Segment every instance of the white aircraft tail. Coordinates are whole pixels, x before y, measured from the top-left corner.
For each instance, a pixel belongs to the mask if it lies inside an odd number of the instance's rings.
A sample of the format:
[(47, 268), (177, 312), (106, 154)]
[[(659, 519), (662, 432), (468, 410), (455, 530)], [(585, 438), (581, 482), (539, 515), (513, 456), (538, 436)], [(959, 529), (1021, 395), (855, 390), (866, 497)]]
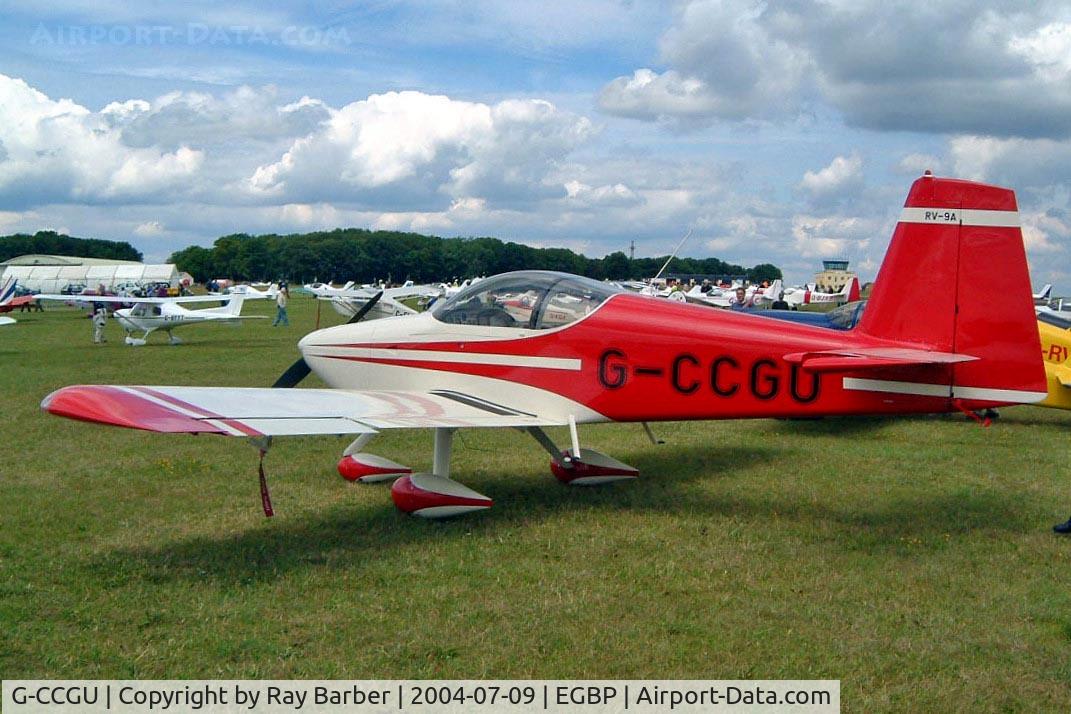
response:
[(246, 296), (244, 292), (232, 292), (229, 297), (229, 300), (222, 306), (215, 308), (208, 308), (202, 312), (239, 317)]
[(11, 277), (4, 280), (0, 285), (0, 305), (5, 305), (11, 301), (15, 295), (17, 284), (17, 278)]
[(1036, 301), (1045, 301), (1049, 300), (1052, 286), (1051, 284), (1046, 284), (1039, 293), (1033, 294), (1033, 299)]

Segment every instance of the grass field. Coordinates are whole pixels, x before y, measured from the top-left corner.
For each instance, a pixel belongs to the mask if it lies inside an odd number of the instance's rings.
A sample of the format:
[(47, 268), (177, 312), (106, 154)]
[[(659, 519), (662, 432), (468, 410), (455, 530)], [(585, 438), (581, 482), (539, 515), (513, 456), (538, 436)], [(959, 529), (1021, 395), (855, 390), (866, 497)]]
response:
[[(1071, 511), (1070, 414), (1026, 407), (1010, 409), (988, 430), (957, 417), (662, 424), (656, 428), (667, 444), (652, 447), (637, 425), (608, 425), (583, 429), (583, 442), (641, 468), (639, 482), (598, 489), (570, 489), (555, 482), (536, 443), (509, 431), (465, 431), (455, 441), (454, 476), (497, 502), (490, 512), (449, 522), (428, 522), (401, 515), (390, 504), (389, 485), (348, 485), (334, 471), (346, 438), (279, 439), (266, 461), (277, 517), (265, 520), (259, 506), (255, 451), (240, 440), (151, 434), (78, 423), (41, 414), (37, 404), (48, 391), (72, 383), (267, 385), (297, 357), (295, 342), (314, 326), (314, 300), (294, 299), (289, 329), (253, 324), (188, 328), (183, 346), (170, 348), (158, 334), (143, 348), (125, 347), (113, 322), (107, 346), (93, 346), (89, 321), (66, 309), (16, 317), (20, 324), (0, 329), (0, 418), (6, 442), (0, 458), (0, 673), (5, 678), (455, 678), (840, 678), (846, 711), (1066, 711), (1071, 697), (1071, 540), (1054, 537), (1049, 527)], [(431, 459), (431, 433), (405, 431), (378, 436), (369, 450), (425, 470)], [(271, 314), (272, 304), (249, 304), (251, 313)], [(342, 321), (325, 309), (324, 325)]]

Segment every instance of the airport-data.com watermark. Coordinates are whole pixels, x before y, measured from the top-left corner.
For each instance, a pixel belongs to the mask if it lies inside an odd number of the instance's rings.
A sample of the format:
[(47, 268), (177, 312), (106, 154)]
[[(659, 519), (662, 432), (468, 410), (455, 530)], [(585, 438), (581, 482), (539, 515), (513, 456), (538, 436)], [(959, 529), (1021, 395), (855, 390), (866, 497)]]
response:
[(267, 28), (256, 25), (212, 25), (201, 23), (188, 23), (181, 25), (116, 24), (62, 25), (48, 25), (41, 23), (34, 28), (29, 41), (33, 45), (78, 46), (105, 45), (145, 45), (266, 46), (335, 46), (352, 44), (347, 27), (322, 27), (311, 25), (294, 25), (276, 28)]

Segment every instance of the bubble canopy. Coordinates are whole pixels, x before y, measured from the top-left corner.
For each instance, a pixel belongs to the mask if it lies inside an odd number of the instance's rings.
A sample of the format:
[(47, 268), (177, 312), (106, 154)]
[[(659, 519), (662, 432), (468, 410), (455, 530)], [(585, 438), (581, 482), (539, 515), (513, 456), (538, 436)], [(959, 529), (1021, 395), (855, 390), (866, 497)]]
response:
[(433, 309), (432, 315), (443, 323), (538, 330), (560, 327), (581, 319), (610, 297), (625, 291), (614, 285), (579, 276), (550, 271), (518, 271), (499, 275), (476, 282)]

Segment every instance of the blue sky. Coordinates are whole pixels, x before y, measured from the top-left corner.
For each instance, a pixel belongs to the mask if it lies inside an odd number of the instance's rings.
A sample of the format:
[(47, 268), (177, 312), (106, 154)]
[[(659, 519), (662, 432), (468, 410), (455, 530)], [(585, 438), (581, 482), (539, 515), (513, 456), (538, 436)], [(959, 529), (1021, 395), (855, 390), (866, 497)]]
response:
[(923, 170), (1009, 185), (1017, 190), (1035, 282), (1067, 283), (1066, 256), (1071, 237), (1071, 7), (1058, 2), (1016, 8), (1005, 3), (800, 0), (770, 4), (740, 0), (663, 3), (576, 0), (570, 3), (380, 1), (356, 4), (119, 3), (72, 0), (40, 4), (9, 0), (0, 3), (0, 233), (53, 228), (77, 235), (130, 240), (152, 260), (229, 232), (294, 232), (343, 226), (403, 229), (445, 235), (492, 235), (537, 245), (561, 245), (599, 256), (636, 242), (638, 255), (664, 254), (690, 229), (684, 253), (744, 263), (775, 262), (797, 283), (808, 279), (822, 258), (849, 258), (866, 278), (873, 278), (910, 181)]

